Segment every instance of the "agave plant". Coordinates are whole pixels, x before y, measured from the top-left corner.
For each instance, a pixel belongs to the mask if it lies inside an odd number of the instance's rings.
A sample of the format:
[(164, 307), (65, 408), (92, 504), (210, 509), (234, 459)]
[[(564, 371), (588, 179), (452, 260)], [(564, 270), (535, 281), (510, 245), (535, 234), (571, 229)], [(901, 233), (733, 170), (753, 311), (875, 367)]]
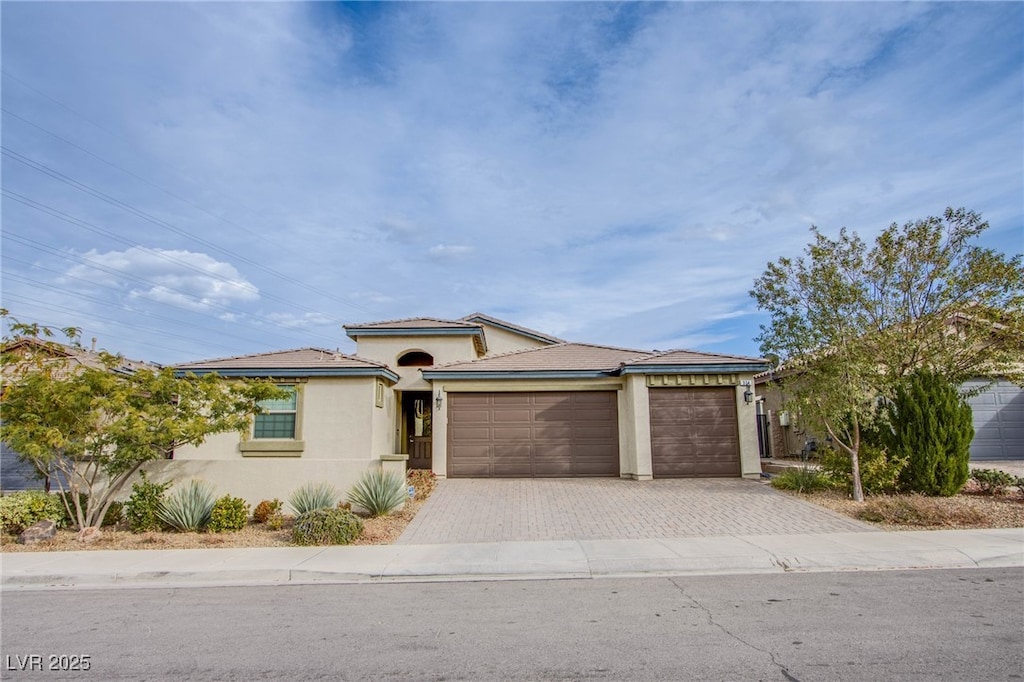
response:
[(340, 494), (333, 486), (325, 482), (315, 483), (311, 482), (303, 485), (296, 489), (289, 498), (289, 504), (298, 516), (314, 510), (334, 507), (339, 502)]
[(365, 472), (357, 483), (348, 494), (348, 501), (363, 508), (372, 516), (380, 516), (388, 514), (398, 508), (404, 501), (406, 497), (406, 489), (404, 479), (396, 472), (385, 472), (380, 469), (372, 469)]
[(206, 526), (210, 519), (215, 502), (214, 491), (210, 485), (200, 480), (191, 480), (185, 486), (168, 494), (160, 504), (157, 510), (157, 515), (162, 522), (180, 531), (197, 531)]

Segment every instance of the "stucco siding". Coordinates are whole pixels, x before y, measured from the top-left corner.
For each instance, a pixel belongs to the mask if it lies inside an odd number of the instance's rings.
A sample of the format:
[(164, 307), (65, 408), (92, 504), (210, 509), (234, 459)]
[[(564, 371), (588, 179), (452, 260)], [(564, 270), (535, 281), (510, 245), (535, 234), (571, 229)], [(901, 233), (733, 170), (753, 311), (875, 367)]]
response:
[(491, 356), (521, 350), (540, 348), (551, 344), (537, 340), (490, 325), (485, 322), (480, 322), (484, 329), (487, 348), (487, 355)]

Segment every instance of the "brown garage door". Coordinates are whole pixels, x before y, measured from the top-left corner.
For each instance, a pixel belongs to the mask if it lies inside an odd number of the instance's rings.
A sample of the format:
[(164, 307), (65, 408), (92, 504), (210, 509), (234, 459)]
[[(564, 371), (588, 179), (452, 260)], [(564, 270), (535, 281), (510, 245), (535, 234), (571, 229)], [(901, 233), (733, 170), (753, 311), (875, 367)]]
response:
[(528, 393), (448, 393), (448, 477), (547, 477), (618, 476), (619, 470), (616, 392), (532, 392)]
[(741, 472), (739, 453), (735, 390), (730, 388), (650, 388), (650, 402), (653, 474), (655, 478), (678, 477), (706, 477), (739, 476)]

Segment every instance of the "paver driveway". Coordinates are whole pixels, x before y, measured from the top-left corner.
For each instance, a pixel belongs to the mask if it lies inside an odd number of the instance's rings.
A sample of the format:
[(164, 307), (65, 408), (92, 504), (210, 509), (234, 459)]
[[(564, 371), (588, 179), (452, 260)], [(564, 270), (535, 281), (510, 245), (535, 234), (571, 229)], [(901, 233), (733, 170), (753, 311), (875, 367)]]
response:
[(691, 479), (636, 481), (617, 479), (444, 479), (398, 540), (397, 544), (424, 544), (543, 540), (615, 539), (732, 535), (749, 535), (876, 531), (873, 527), (774, 490), (764, 483), (739, 479)]

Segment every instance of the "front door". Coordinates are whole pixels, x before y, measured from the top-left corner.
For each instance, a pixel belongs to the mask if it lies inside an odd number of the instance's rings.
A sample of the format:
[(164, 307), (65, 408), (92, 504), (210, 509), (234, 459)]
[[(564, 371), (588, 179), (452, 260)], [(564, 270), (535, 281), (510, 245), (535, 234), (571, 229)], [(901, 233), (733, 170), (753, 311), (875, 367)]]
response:
[(408, 392), (403, 394), (402, 402), (403, 412), (403, 421), (405, 440), (405, 453), (410, 456), (407, 465), (408, 469), (423, 469), (430, 470), (432, 466), (432, 423), (431, 396), (430, 392)]

